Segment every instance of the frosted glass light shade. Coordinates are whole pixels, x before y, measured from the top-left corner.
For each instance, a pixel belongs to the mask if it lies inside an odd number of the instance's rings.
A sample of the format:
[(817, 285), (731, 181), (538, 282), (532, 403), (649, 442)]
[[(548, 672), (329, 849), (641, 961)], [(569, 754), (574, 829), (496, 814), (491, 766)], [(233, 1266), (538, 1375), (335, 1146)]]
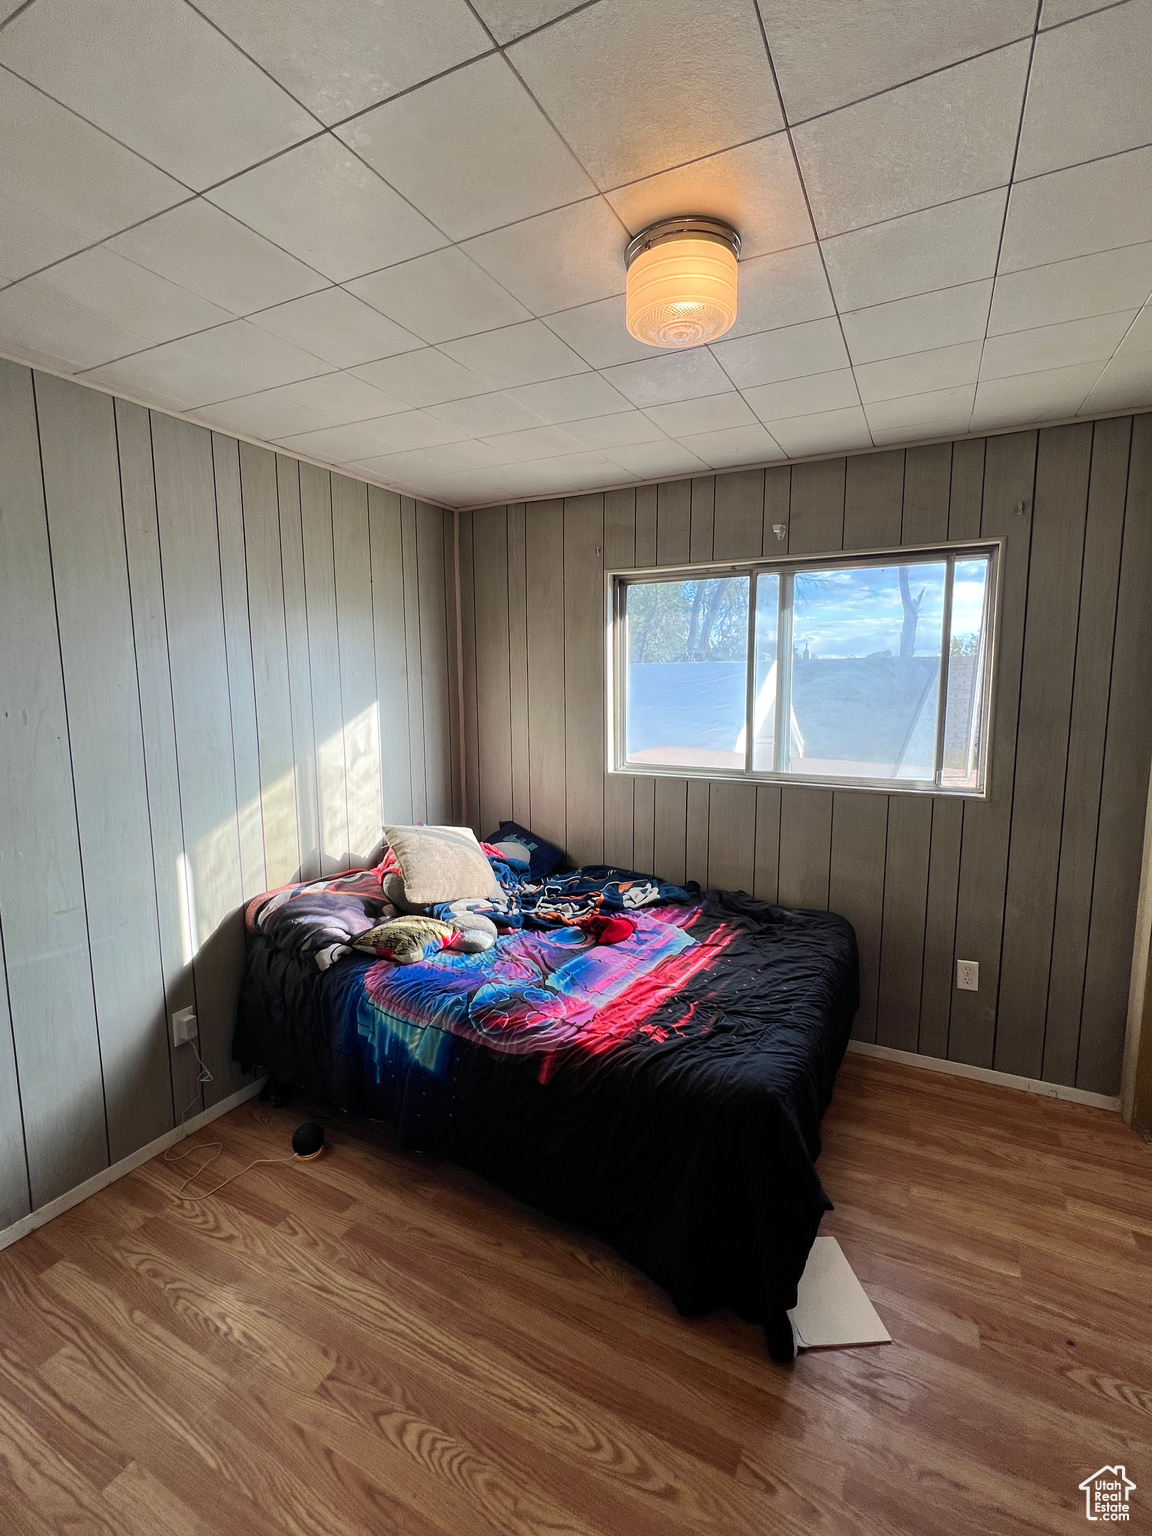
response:
[(638, 235), (627, 248), (626, 327), (632, 336), (646, 345), (668, 349), (693, 347), (711, 341), (731, 328), (737, 316), (737, 261), (740, 237), (718, 221), (687, 218), (663, 221)]

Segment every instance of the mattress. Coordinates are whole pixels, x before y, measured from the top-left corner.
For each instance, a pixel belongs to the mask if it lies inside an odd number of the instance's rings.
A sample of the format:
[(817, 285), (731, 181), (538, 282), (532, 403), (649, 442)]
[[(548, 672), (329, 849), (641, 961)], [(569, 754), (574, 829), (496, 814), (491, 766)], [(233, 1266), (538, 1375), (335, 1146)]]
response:
[(665, 1289), (684, 1315), (726, 1307), (762, 1325), (774, 1358), (791, 1358), (792, 1337), (786, 1316), (828, 1201), (816, 1171), (821, 1126), (859, 999), (856, 942), (850, 923), (835, 914), (788, 909), (733, 892), (710, 892), (702, 899), (633, 911), (634, 934), (619, 944), (599, 944), (579, 928), (511, 932), (483, 955), (443, 953), (411, 967), (351, 954), (324, 971), (259, 935), (250, 935), (234, 1043), (235, 1058), (359, 1115), (392, 1123), (404, 1148), (453, 1160), (542, 1211), (595, 1232)]

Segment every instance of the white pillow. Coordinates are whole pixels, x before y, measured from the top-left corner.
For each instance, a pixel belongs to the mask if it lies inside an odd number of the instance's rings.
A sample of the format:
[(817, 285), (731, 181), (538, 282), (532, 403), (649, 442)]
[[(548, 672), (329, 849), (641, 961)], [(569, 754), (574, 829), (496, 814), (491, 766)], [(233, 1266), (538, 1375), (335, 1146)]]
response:
[(488, 860), (470, 828), (441, 826), (385, 826), (385, 836), (401, 867), (406, 901), (414, 906), (426, 906), (463, 899), (499, 899), (501, 890)]

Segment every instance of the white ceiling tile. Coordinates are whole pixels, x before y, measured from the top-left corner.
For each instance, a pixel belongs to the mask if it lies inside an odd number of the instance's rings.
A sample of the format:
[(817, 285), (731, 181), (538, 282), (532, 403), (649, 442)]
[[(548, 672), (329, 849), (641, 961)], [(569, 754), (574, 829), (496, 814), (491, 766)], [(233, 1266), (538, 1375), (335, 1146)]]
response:
[(706, 473), (711, 466), (703, 459), (681, 444), (666, 440), (611, 447), (607, 452), (612, 461), (631, 474), (649, 478)]
[(1051, 27), (1091, 12), (1100, 10), (1116, 3), (1116, 0), (1043, 0), (1040, 24), (1041, 29)]
[(642, 361), (653, 357), (654, 349), (632, 337), (625, 327), (625, 296), (621, 295), (545, 316), (545, 324), (595, 368), (604, 368), (633, 361)]
[(738, 276), (738, 313), (736, 321), (725, 340), (831, 316), (835, 311), (818, 246), (814, 243), (769, 255), (747, 259), (741, 258)]
[[(195, 405), (210, 404), (325, 372), (326, 363), (241, 319), (209, 330), (163, 344), (115, 365), (118, 377), (137, 381), (127, 386), (132, 392), (147, 391), (150, 380), (155, 379), (158, 387)], [(92, 372), (95, 382), (108, 382), (110, 375), (102, 368)]]
[(858, 364), (983, 339), (987, 327), (992, 280), (986, 280), (903, 299), (842, 314), (842, 324), (853, 363)]
[(177, 182), (17, 78), (0, 69), (0, 283), (12, 281), (185, 198), (188, 192)]
[(978, 432), (1004, 426), (1015, 426), (1048, 419), (1062, 419), (1075, 416), (1101, 373), (1102, 364), (1092, 363), (1042, 371), (1033, 374), (993, 379), (982, 379), (977, 388), (971, 431)]
[(515, 323), (530, 318), (532, 313), (456, 247), (448, 247), (349, 282), (349, 289), (381, 312), (405, 326), (427, 342), (436, 343)]
[(954, 432), (959, 435), (965, 433), (973, 405), (976, 386), (974, 382), (942, 389), (927, 391), (906, 397), (864, 402), (865, 413), (873, 433), (898, 431), (921, 427), (931, 427)]
[(238, 316), (327, 287), (327, 279), (202, 198), (196, 198), (110, 239), (108, 247), (130, 260), (218, 304)]
[(466, 440), (427, 448), (418, 448), (371, 459), (374, 473), (385, 479), (414, 481), (418, 484), (446, 482), (450, 476), (468, 471), (495, 467), (512, 462), (485, 442)]
[(681, 438), (688, 435), (755, 425), (756, 418), (740, 394), (734, 390), (723, 394), (717, 394), (648, 408), (647, 413), (651, 420), (671, 437)]
[(927, 392), (974, 383), (980, 370), (982, 342), (975, 341), (925, 350), (920, 352), (859, 365), (855, 369), (861, 400), (866, 404), (888, 398), (908, 397), (921, 392)]
[(1152, 147), (1135, 150), (1087, 165), (1069, 168), (1014, 185), (1011, 194), (1000, 271), (1008, 271), (1035, 266), (1123, 246), (1152, 240)]
[(19, 358), (34, 365), (69, 374), (94, 366), (147, 345), (143, 338), (131, 336), (106, 318), (60, 298), (39, 286), (39, 278), (30, 278), (0, 293), (0, 355)]
[(331, 372), (287, 386), (286, 392), (294, 401), (326, 418), (327, 422), (342, 424), (375, 418), (406, 409), (407, 403), (376, 388), (349, 372)]
[(83, 380), (132, 398), (179, 410), (190, 409), (222, 398), (234, 389), (241, 388), (218, 369), (187, 357), (185, 343), (178, 341), (140, 352), (86, 372)]
[(1152, 241), (1100, 253), (1014, 272), (1002, 273), (996, 280), (989, 327), (990, 334), (1061, 322), (1141, 306), (1152, 293)]
[(859, 406), (859, 394), (850, 368), (758, 386), (744, 391), (746, 400), (758, 417), (773, 430), (771, 422), (814, 413), (826, 413)]
[(1106, 367), (1081, 408), (1083, 413), (1139, 408), (1152, 405), (1152, 351), (1123, 357), (1118, 355)]
[(577, 451), (580, 446), (576, 439), (562, 428), (554, 425), (543, 425), (522, 431), (492, 436), (484, 440), (508, 460), (518, 461), (548, 458)]
[(1152, 93), (1149, 89), (1149, 63), (1152, 58), (1152, 4), (1147, 0), (1131, 1), (1038, 36), (1032, 65), (1015, 174), (1018, 180), (1152, 142)]
[(838, 321), (834, 317), (808, 322), (730, 341), (721, 341), (712, 345), (712, 351), (734, 383), (739, 389), (848, 367), (849, 361)]
[(584, 447), (610, 452), (617, 447), (664, 440), (665, 434), (643, 413), (633, 408), (619, 413), (565, 423), (565, 431)]
[(262, 165), (212, 191), (210, 200), (334, 281), (344, 281), (447, 244), (443, 236), (338, 140), (327, 134)]
[(463, 0), (426, 0), (418, 6), (401, 0), (268, 0), (196, 0), (199, 8), (323, 122), (333, 123), (491, 48), (491, 42)]
[(602, 376), (590, 372), (508, 390), (509, 396), (546, 422), (557, 423), (569, 422), (629, 410), (629, 402)]
[[(584, 453), (481, 469), (443, 478), (440, 483), (440, 496), (451, 506), (471, 507), (571, 493), (635, 479), (618, 465), (595, 453)], [(371, 472), (371, 465), (358, 466)]]
[(744, 464), (758, 464), (780, 459), (785, 455), (765, 427), (758, 423), (687, 435), (681, 439), (682, 444), (712, 467), (718, 469)]
[(1007, 196), (1002, 189), (907, 215), (821, 242), (834, 295), (842, 312), (994, 276)]
[(640, 361), (604, 370), (605, 376), (628, 399), (637, 407), (649, 407), (702, 396), (706, 394), (728, 392), (732, 383), (706, 347), (668, 352)]
[[(59, 263), (5, 291), (1, 297), (11, 305), (28, 307), (28, 322), (34, 309), (43, 324), (66, 350), (69, 327), (76, 327), (76, 366), (86, 367), (233, 319), (230, 312), (150, 272), (145, 271), (104, 247), (96, 247)], [(98, 342), (94, 326), (107, 333), (107, 339)]]
[(793, 132), (819, 235), (832, 235), (1001, 186), (1009, 181), (1030, 48), (1020, 42), (808, 123)]
[(541, 418), (504, 392), (495, 392), (433, 405), (427, 408), (430, 414), (478, 437), (487, 436), (524, 429), (541, 424)]
[(827, 452), (841, 452), (871, 446), (871, 437), (863, 410), (857, 405), (838, 409), (793, 417), (778, 421), (765, 421), (765, 426), (788, 457), (799, 457)]
[(779, 133), (629, 184), (608, 193), (608, 200), (633, 235), (659, 219), (690, 213), (726, 220), (740, 233), (743, 259), (813, 242), (814, 232), (787, 135)]
[(252, 323), (298, 345), (340, 368), (347, 368), (379, 358), (417, 349), (421, 344), (420, 339), (351, 294), (339, 288), (330, 288), (251, 315)]
[(777, 130), (783, 123), (754, 5), (720, 0), (615, 0), (584, 9), (510, 48), (509, 57), (561, 133), (602, 188), (616, 186)]
[(847, 7), (839, 0), (759, 0), (786, 111), (792, 123), (825, 112), (1031, 34), (1036, 14), (1035, 0), (967, 0), (964, 5), (942, 6), (935, 0), (859, 0)]
[(380, 390), (404, 400), (411, 406), (424, 407), (491, 392), (491, 385), (484, 379), (434, 348), (424, 348), (419, 351), (365, 365), (356, 370), (356, 375)]
[(980, 376), (982, 380), (1043, 371), (1096, 362), (1102, 367), (1116, 349), (1137, 311), (1131, 310), (1112, 315), (1098, 316), (989, 337), (985, 344)]
[(588, 371), (585, 363), (539, 321), (534, 320), (469, 337), (444, 343), (440, 350), (485, 381), (489, 389), (526, 384)]
[(198, 408), (195, 413), (198, 420), (218, 430), (244, 437), (253, 437), (269, 441), (331, 425), (331, 421), (320, 413), (295, 402), (288, 386)]
[(0, 62), (193, 188), (203, 188), (317, 131), (317, 121), (183, 0), (149, 0), (145, 25), (137, 0), (41, 0), (13, 19), (0, 35)]
[(499, 43), (503, 44), (548, 23), (574, 8), (574, 0), (475, 0), (475, 8)]
[(1152, 304), (1146, 304), (1139, 313), (1126, 333), (1120, 346), (1118, 356), (1122, 357), (1145, 353), (1152, 351)]
[(338, 135), (452, 239), (460, 240), (596, 194), (595, 186), (502, 57), (489, 55), (370, 111), (338, 129)]
[(465, 435), (458, 430), (419, 411), (409, 411), (351, 425), (329, 427), (283, 439), (282, 444), (286, 449), (338, 463), (360, 461), (380, 454), (418, 448), (426, 448), (463, 440)]
[(624, 253), (629, 236), (604, 200), (598, 197), (562, 208), (475, 238), (464, 245), (465, 252), (534, 313), (544, 315), (623, 293), (625, 280)]

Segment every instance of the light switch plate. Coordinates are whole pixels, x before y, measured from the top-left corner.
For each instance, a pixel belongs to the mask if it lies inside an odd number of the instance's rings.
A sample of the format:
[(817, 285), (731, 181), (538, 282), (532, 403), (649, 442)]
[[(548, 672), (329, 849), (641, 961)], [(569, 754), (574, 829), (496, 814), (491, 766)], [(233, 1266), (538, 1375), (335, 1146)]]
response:
[(956, 960), (956, 985), (959, 990), (979, 991), (979, 963), (971, 960)]

